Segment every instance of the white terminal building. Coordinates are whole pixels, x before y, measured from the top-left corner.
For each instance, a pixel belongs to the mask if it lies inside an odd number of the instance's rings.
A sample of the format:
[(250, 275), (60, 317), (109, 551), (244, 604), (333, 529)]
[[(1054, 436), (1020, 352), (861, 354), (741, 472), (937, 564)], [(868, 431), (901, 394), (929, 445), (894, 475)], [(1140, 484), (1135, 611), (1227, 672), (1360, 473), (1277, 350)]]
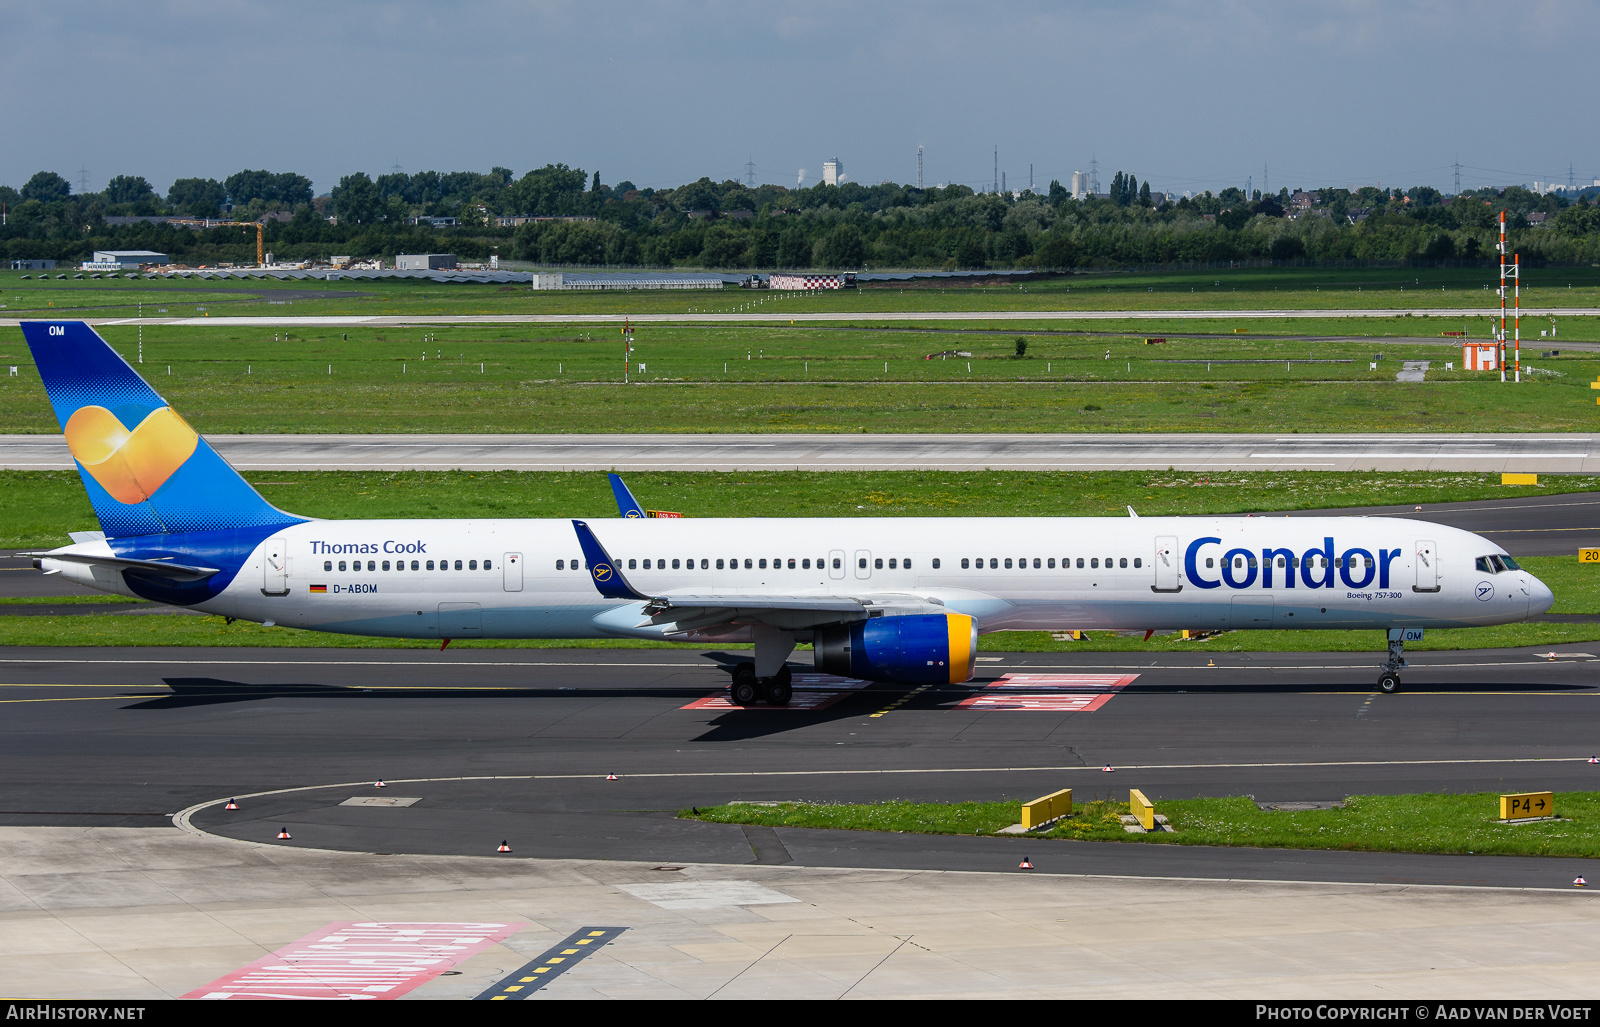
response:
[(169, 255), (154, 251), (138, 250), (128, 251), (94, 251), (92, 260), (83, 262), (80, 266), (82, 270), (116, 271), (123, 270), (137, 270), (143, 266), (152, 265), (164, 265), (170, 263)]

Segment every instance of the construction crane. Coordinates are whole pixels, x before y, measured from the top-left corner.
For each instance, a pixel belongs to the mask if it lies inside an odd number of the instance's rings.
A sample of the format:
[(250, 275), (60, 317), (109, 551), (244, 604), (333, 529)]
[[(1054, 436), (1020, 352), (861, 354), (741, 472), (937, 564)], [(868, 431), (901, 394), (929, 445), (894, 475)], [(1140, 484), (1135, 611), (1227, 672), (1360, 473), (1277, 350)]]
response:
[(257, 267), (265, 267), (263, 222), (230, 222), (196, 219), (173, 219), (167, 223), (200, 228), (208, 228), (229, 226), (252, 227), (256, 230), (256, 251)]

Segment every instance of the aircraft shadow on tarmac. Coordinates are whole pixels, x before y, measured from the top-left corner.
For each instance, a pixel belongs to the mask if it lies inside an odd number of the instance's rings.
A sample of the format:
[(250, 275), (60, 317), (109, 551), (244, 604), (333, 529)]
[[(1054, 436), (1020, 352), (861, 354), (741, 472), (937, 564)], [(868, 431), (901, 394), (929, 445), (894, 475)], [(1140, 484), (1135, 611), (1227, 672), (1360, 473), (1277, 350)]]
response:
[(308, 683), (259, 684), (205, 677), (162, 679), (172, 694), (164, 696), (130, 696), (145, 700), (131, 704), (124, 709), (157, 710), (285, 698), (312, 698), (346, 700), (385, 699), (526, 698), (660, 698), (686, 700), (703, 696), (705, 689), (663, 688), (589, 688), (566, 690), (556, 688), (426, 687), (384, 688)]

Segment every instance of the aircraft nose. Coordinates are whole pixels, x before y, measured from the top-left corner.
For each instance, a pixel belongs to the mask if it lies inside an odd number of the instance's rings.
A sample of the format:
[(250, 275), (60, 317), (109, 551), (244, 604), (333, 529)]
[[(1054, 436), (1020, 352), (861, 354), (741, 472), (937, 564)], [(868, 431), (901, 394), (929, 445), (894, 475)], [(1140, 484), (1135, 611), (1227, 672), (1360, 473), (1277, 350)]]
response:
[(1529, 575), (1530, 594), (1529, 615), (1535, 615), (1545, 613), (1553, 606), (1554, 596), (1551, 589), (1536, 577)]

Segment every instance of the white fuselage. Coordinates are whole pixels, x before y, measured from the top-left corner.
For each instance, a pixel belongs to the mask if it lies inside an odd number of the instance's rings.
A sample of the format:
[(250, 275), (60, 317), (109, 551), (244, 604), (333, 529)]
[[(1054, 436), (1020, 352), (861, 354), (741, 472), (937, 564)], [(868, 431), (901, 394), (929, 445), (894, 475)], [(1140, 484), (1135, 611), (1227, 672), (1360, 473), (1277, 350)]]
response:
[[(980, 630), (1452, 627), (1515, 622), (1550, 608), (1551, 591), (1525, 570), (1483, 571), (1476, 561), (1503, 550), (1470, 532), (1425, 522), (1389, 518), (1133, 517), (1127, 518), (913, 518), (604, 520), (588, 522), (630, 584), (644, 595), (727, 593), (810, 596), (872, 596), (876, 602), (933, 603), (973, 617)], [(622, 635), (663, 638), (658, 629), (638, 627), (626, 608), (639, 603), (602, 598), (589, 576), (570, 520), (314, 520), (287, 527), (257, 547), (222, 593), (194, 607), (210, 613), (307, 629), (395, 637), (595, 638)], [(45, 557), (42, 566), (104, 591), (130, 594), (119, 573)], [(105, 542), (65, 547), (80, 554), (111, 553)]]

